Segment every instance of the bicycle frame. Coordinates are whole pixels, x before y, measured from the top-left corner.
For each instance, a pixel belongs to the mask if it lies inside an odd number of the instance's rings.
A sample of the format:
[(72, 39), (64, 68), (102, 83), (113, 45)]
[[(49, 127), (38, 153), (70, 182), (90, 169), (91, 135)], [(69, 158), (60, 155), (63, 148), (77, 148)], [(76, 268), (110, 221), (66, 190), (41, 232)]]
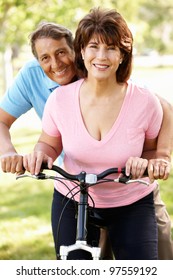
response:
[(77, 231), (76, 240), (75, 244), (67, 246), (61, 246), (60, 249), (60, 255), (62, 260), (66, 260), (69, 253), (69, 252), (80, 249), (83, 250), (90, 252), (92, 256), (93, 260), (99, 260), (101, 253), (101, 248), (99, 247), (91, 247), (91, 246), (87, 244), (87, 218), (88, 210), (87, 212), (88, 206), (88, 189), (86, 184), (84, 180), (80, 181), (80, 199), (78, 203), (78, 210), (77, 227)]
[[(79, 250), (79, 249), (87, 251), (92, 255), (93, 260), (99, 260), (101, 253), (101, 247), (93, 247), (87, 244), (87, 218), (88, 210), (87, 212), (88, 206), (88, 187), (95, 184), (100, 181), (107, 176), (111, 174), (118, 174), (116, 173), (123, 174), (116, 179), (112, 179), (112, 181), (121, 183), (126, 184), (136, 182), (138, 182), (149, 185), (147, 182), (140, 179), (135, 180), (131, 180), (131, 176), (125, 176), (125, 168), (112, 168), (108, 169), (101, 173), (97, 175), (93, 174), (87, 174), (83, 171), (77, 175), (73, 175), (68, 173), (59, 167), (54, 165), (53, 165), (51, 170), (56, 171), (64, 177), (70, 180), (79, 182), (80, 192), (80, 198), (78, 204), (77, 232), (76, 237), (76, 241), (74, 244), (67, 246), (60, 246), (60, 257), (63, 261), (67, 259), (69, 253), (75, 250)], [(57, 176), (50, 176), (43, 173), (39, 173), (38, 175), (31, 175), (23, 174), (16, 177), (16, 179), (27, 177), (31, 177), (37, 179), (55, 179)], [(50, 170), (46, 164), (42, 164), (42, 169)]]

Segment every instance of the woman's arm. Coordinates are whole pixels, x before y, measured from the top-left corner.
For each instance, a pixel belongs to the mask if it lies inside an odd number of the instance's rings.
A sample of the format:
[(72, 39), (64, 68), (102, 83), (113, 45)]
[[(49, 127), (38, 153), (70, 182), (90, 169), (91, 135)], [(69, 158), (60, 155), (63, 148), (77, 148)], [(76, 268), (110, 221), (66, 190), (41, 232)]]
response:
[(43, 131), (35, 147), (33, 152), (29, 154), (24, 156), (23, 161), (24, 168), (28, 171), (33, 175), (33, 174), (37, 175), (40, 171), (41, 167), (41, 165), (43, 162), (47, 163), (49, 168), (51, 168), (53, 164), (53, 163), (56, 159), (61, 153), (62, 149), (62, 144), (61, 137), (54, 137), (50, 136)]

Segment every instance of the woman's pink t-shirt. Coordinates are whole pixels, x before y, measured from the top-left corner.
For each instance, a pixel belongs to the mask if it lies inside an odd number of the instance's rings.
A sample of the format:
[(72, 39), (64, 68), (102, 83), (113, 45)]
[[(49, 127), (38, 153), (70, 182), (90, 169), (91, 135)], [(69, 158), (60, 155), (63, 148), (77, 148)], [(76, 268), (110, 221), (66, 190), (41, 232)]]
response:
[[(83, 78), (71, 84), (57, 88), (49, 97), (45, 107), (42, 123), (44, 131), (50, 136), (62, 138), (63, 150), (65, 155), (62, 167), (70, 173), (77, 174), (83, 171), (90, 173), (97, 174), (111, 167), (124, 167), (126, 162), (129, 157), (141, 157), (145, 138), (152, 139), (157, 137), (161, 125), (163, 113), (160, 103), (156, 96), (147, 90), (132, 83), (128, 82), (127, 92), (121, 109), (117, 119), (112, 127), (105, 137), (100, 141), (93, 138), (88, 132), (84, 124), (80, 109), (79, 101), (80, 87), (83, 82)], [(150, 193), (156, 187), (156, 182), (148, 186), (137, 183), (126, 185), (118, 183), (105, 183), (90, 187), (89, 192), (95, 204), (95, 207), (101, 208), (116, 207), (130, 204), (140, 199)], [(68, 194), (70, 189), (75, 187), (72, 182), (66, 182), (68, 188), (59, 182), (55, 181), (55, 188), (64, 195)], [(69, 197), (76, 193), (79, 189), (75, 189), (68, 195)], [(75, 200), (79, 200), (79, 192), (75, 196)], [(91, 199), (89, 204), (92, 205)]]

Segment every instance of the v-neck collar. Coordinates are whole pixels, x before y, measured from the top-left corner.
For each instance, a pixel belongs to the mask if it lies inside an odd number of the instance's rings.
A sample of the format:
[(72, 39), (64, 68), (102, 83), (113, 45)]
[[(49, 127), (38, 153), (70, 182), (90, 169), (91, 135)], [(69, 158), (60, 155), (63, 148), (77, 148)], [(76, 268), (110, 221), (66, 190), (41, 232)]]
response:
[(81, 133), (84, 133), (85, 137), (87, 137), (89, 141), (91, 141), (96, 143), (99, 145), (101, 145), (105, 143), (110, 140), (118, 128), (121, 122), (126, 120), (124, 118), (126, 110), (128, 107), (129, 100), (128, 96), (130, 91), (131, 83), (130, 85), (127, 81), (127, 88), (125, 96), (119, 113), (113, 125), (106, 135), (100, 140), (95, 139), (88, 131), (84, 123), (80, 107), (80, 101), (79, 103), (80, 95), (80, 90), (81, 86), (84, 81), (84, 79), (79, 80), (79, 84), (77, 90), (77, 94), (75, 94), (75, 98), (77, 118), (79, 121), (79, 126), (81, 130)]

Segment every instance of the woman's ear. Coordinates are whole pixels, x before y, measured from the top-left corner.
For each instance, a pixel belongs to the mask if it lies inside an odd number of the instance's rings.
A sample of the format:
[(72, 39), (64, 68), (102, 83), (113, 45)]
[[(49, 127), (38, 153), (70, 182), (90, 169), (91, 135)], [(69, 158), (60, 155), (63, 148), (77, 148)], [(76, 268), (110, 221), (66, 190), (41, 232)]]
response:
[(123, 54), (121, 54), (119, 62), (119, 64), (122, 64), (124, 58)]

